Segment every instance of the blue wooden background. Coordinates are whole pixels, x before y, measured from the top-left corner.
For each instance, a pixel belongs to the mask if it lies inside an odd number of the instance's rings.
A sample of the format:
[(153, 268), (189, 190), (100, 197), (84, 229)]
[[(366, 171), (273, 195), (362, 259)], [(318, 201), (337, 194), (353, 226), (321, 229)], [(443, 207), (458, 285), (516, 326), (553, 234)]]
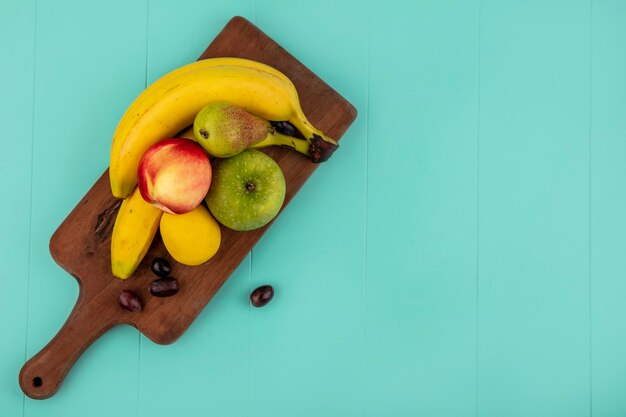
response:
[[(0, 416), (429, 416), (528, 417), (626, 416), (626, 0), (420, 0), (416, 1), (158, 0), (0, 0), (0, 199)], [(158, 347), (129, 327), (117, 327), (93, 345), (75, 366), (57, 396), (42, 402), (24, 398), (16, 382), (22, 363), (44, 346), (62, 325), (77, 297), (78, 286), (48, 255), (48, 241), (54, 230), (107, 166), (111, 134), (124, 109), (145, 86), (169, 70), (195, 59), (233, 15), (246, 16), (352, 102), (361, 112), (336, 155), (319, 169), (190, 329), (175, 345)], [(262, 283), (274, 284), (278, 295), (266, 309), (251, 309), (246, 300), (249, 290)]]

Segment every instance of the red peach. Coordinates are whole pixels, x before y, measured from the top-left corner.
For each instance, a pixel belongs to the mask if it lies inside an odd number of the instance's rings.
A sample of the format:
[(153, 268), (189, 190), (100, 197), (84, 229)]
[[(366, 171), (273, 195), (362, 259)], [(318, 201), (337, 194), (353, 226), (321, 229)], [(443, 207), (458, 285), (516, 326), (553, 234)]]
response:
[(191, 140), (179, 138), (160, 140), (148, 149), (141, 158), (138, 170), (138, 186), (143, 199), (162, 210), (172, 214), (181, 214), (191, 211), (201, 203), (207, 193), (211, 183), (212, 173), (211, 165), (208, 157), (200, 145)]

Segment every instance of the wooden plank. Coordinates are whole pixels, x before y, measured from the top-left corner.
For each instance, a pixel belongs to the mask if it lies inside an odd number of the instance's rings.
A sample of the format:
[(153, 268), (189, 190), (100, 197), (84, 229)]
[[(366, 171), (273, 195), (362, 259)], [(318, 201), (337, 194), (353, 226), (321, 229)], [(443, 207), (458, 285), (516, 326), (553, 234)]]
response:
[[(50, 235), (98, 177), (108, 162), (111, 133), (126, 106), (143, 88), (145, 81), (145, 2), (136, 2), (132, 4), (119, 0), (104, 3), (90, 0), (70, 5), (48, 0), (37, 0), (37, 42), (32, 200), (31, 270), (28, 340), (28, 357), (45, 345), (63, 323), (76, 299), (78, 288), (74, 280), (54, 263), (48, 251)], [(137, 397), (138, 335), (134, 328), (117, 328), (88, 352), (67, 381), (66, 392), (45, 404), (26, 400), (25, 416), (63, 415), (67, 417), (97, 413), (112, 415), (119, 413), (118, 403), (134, 405)], [(16, 371), (11, 378), (15, 385), (18, 376)], [(115, 401), (111, 401), (111, 389), (115, 389)]]
[[(249, 327), (248, 307), (246, 296), (249, 284), (250, 265), (248, 256), (199, 315), (180, 342), (166, 347), (154, 344), (142, 335), (141, 344), (139, 395), (139, 414), (147, 416), (193, 414), (203, 410), (203, 414), (219, 416), (245, 416), (247, 409), (248, 383)], [(242, 0), (213, 3), (208, 8), (205, 0), (181, 0), (173, 7), (170, 1), (151, 1), (149, 10), (148, 83), (155, 81), (158, 77), (179, 66), (195, 60), (198, 56), (223, 28), (224, 24), (234, 15), (252, 16), (253, 4), (251, 0)], [(166, 391), (175, 401), (166, 402), (155, 400), (154, 392)], [(185, 30), (163, 30), (171, 25), (172, 21), (185, 21)]]
[(366, 360), (365, 415), (472, 416), (475, 410), (475, 393), (476, 179), (478, 47), (478, 3), (452, 0), (443, 2), (404, 2), (402, 9), (392, 7), (386, 2), (372, 2), (369, 64), (370, 70), (367, 215)]
[(591, 261), (592, 285), (591, 289), (592, 359), (592, 416), (597, 417), (616, 417), (626, 415), (626, 399), (623, 394), (626, 383), (626, 303), (626, 216), (626, 93), (626, 27), (624, 23), (626, 16), (626, 3), (618, 0), (593, 0), (592, 50), (593, 54), (592, 70), (591, 165)]
[[(131, 279), (124, 281), (112, 278), (110, 267), (110, 246), (109, 235), (101, 224), (111, 224), (118, 202), (111, 196), (108, 175), (106, 171), (56, 231), (50, 242), (50, 249), (54, 259), (80, 282), (81, 291), (76, 305), (65, 325), (53, 340), (24, 366), (20, 375), (20, 385), (27, 394), (35, 398), (45, 398), (55, 393), (72, 364), (90, 344), (110, 328), (121, 323), (131, 324), (156, 343), (168, 344), (180, 337), (271, 224), (257, 230), (243, 233), (222, 228), (222, 247), (211, 261), (199, 267), (189, 267), (175, 263), (181, 290), (176, 297), (164, 298), (150, 297), (146, 289), (154, 278), (149, 266), (151, 259), (166, 252), (161, 242), (157, 239)], [(298, 90), (304, 111), (310, 115), (310, 121), (332, 137), (339, 139), (355, 118), (355, 110), (349, 103), (279, 46), (243, 18), (234, 18), (204, 53), (203, 58), (219, 56), (239, 56), (269, 63), (289, 76)], [(272, 148), (264, 151), (278, 163), (284, 173), (287, 186), (285, 206), (318, 166), (301, 155), (282, 148)], [(120, 309), (115, 300), (122, 289), (131, 289), (144, 297), (144, 308), (140, 314), (130, 314)], [(35, 383), (41, 377), (43, 384)]]
[(589, 138), (590, 16), (589, 1), (526, 2), (487, 0), (481, 2), (479, 192), (478, 379), (478, 416), (589, 416), (589, 394)]
[[(349, 100), (359, 111), (359, 116), (342, 139), (341, 148), (306, 184), (253, 252), (251, 289), (266, 283), (272, 284), (276, 292), (272, 303), (261, 309), (252, 308), (250, 312), (250, 416), (363, 416), (364, 286), (366, 142), (367, 62), (367, 8), (354, 2), (317, 1), (305, 3), (264, 0), (256, 4), (258, 25)], [(313, 30), (302, 27), (302, 19), (305, 15), (308, 22), (315, 22)]]
[(0, 124), (4, 127), (1, 141), (5, 151), (0, 153), (0, 190), (4, 207), (4, 215), (0, 216), (0, 259), (2, 263), (2, 272), (0, 276), (0, 332), (3, 336), (0, 345), (0, 397), (2, 413), (11, 416), (23, 415), (23, 394), (15, 383), (15, 378), (26, 355), (26, 341), (30, 246), (30, 221), (32, 164), (33, 80), (35, 60), (34, 30), (35, 26), (35, 1), (9, 0), (0, 3), (0, 24), (4, 37), (12, 36), (11, 42), (0, 41), (0, 52), (3, 62), (0, 66)]

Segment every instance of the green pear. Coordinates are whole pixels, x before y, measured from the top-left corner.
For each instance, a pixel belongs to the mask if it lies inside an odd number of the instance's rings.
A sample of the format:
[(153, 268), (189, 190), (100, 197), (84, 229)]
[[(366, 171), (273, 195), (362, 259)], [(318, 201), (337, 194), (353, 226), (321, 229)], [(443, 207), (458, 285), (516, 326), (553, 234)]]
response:
[(208, 104), (196, 116), (193, 127), (194, 135), (197, 141), (209, 154), (219, 158), (227, 158), (238, 154), (253, 145), (262, 141), (268, 136), (271, 127), (267, 122), (237, 106), (218, 102)]

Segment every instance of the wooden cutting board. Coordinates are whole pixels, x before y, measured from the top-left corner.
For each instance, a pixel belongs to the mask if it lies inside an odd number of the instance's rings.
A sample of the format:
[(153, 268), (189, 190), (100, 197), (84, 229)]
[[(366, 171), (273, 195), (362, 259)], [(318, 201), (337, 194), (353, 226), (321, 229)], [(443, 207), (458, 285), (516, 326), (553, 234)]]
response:
[[(203, 266), (189, 267), (171, 260), (158, 235), (141, 264), (130, 279), (123, 281), (112, 276), (110, 265), (110, 236), (120, 202), (111, 195), (107, 170), (56, 230), (50, 241), (50, 252), (55, 261), (78, 281), (80, 290), (77, 302), (66, 322), (53, 339), (23, 366), (19, 376), (19, 383), (25, 394), (34, 399), (46, 399), (57, 391), (74, 363), (90, 344), (115, 325), (130, 323), (156, 344), (169, 344), (179, 338), (250, 251), (271, 224), (254, 231), (238, 233), (222, 226), (222, 244), (216, 256)], [(354, 120), (357, 113), (353, 106), (281, 47), (244, 18), (234, 17), (199, 58), (228, 56), (248, 58), (271, 65), (286, 74), (293, 82), (298, 90), (303, 110), (313, 124), (338, 141)], [(324, 169), (324, 164), (314, 164), (299, 153), (280, 148), (263, 150), (279, 164), (285, 176), (287, 187), (285, 205), (290, 201), (317, 167)], [(150, 262), (156, 257), (164, 257), (172, 263), (173, 274), (180, 282), (180, 292), (174, 296), (165, 298), (152, 297), (148, 291), (148, 285), (156, 278), (150, 269)], [(125, 289), (133, 290), (142, 298), (144, 307), (142, 312), (132, 313), (122, 310), (118, 304), (118, 294)], [(322, 199), (324, 190), (316, 190)]]

